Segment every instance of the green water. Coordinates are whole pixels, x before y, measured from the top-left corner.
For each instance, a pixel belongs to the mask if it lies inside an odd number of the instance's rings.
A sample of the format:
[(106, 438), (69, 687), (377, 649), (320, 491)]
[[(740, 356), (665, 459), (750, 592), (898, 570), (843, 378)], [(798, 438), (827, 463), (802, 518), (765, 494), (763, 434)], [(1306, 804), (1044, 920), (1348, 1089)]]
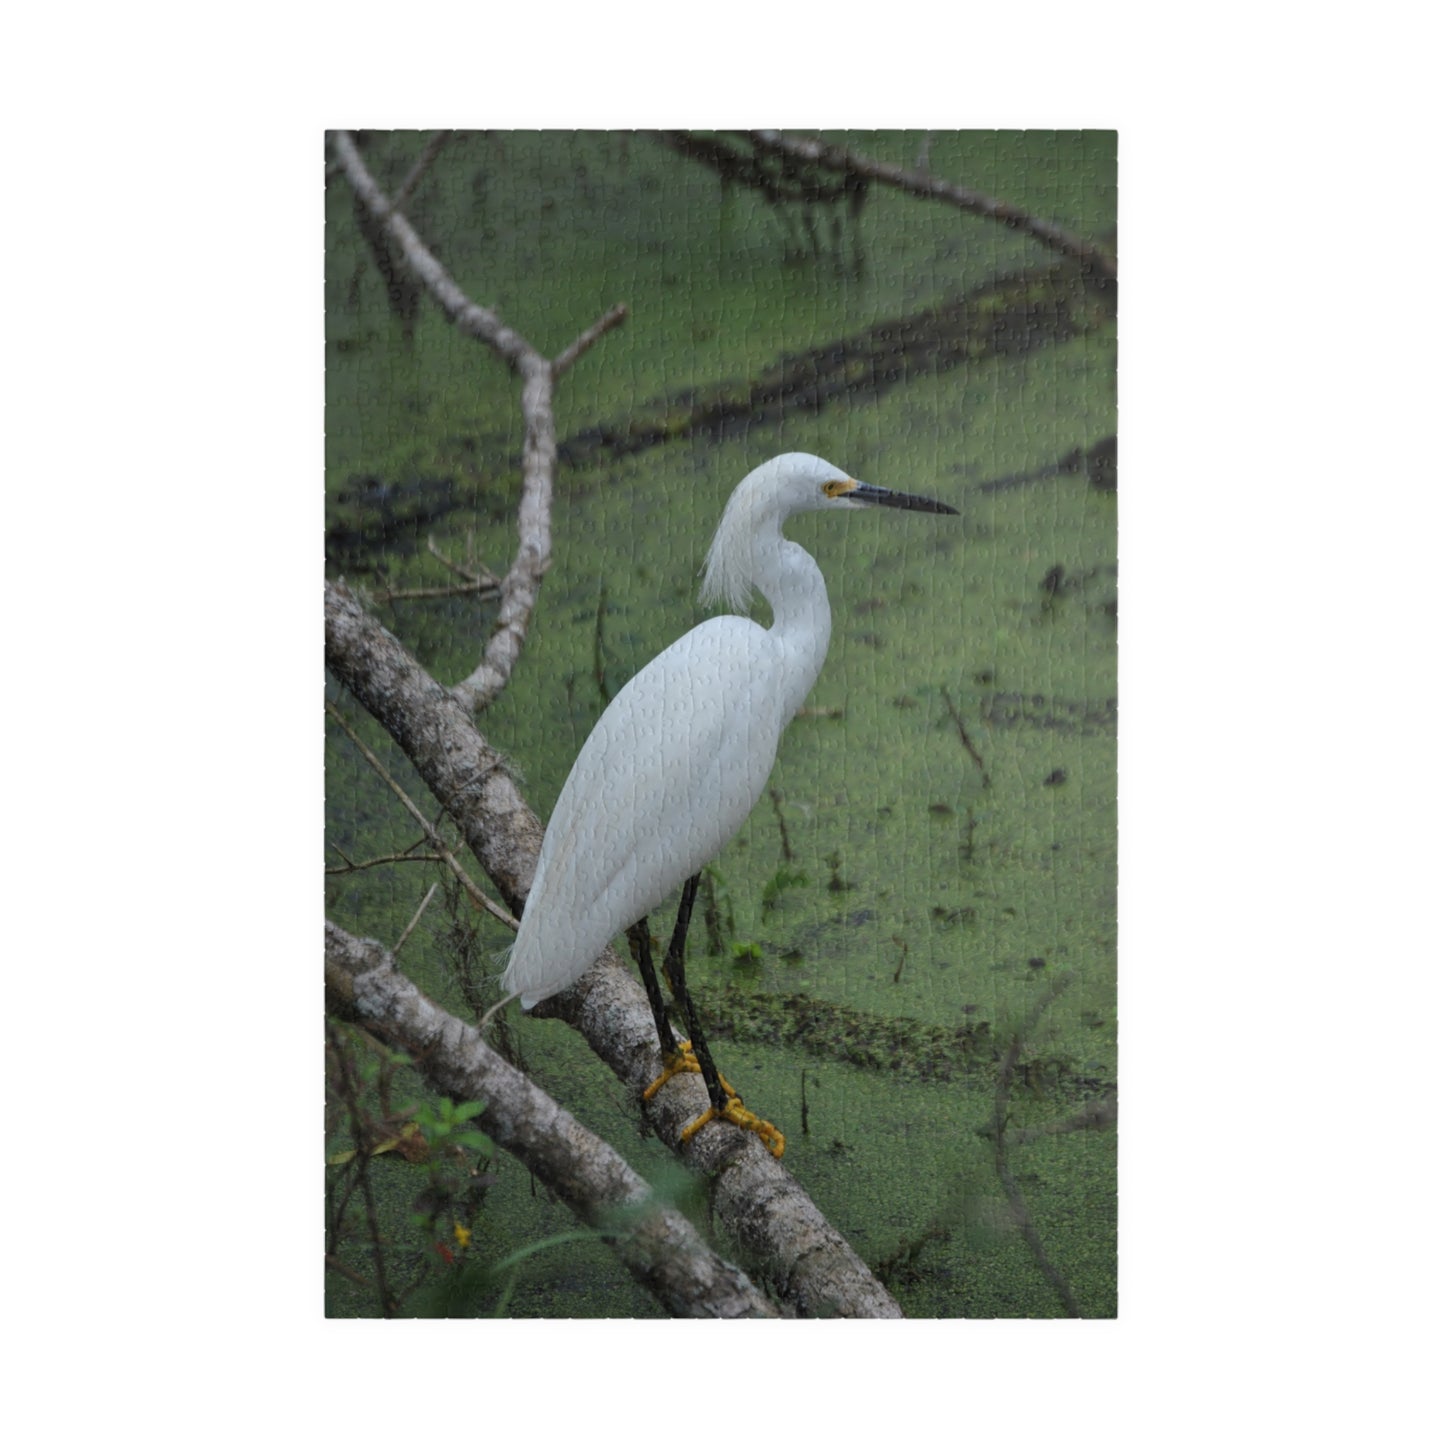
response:
[[(835, 617), (830, 656), (805, 712), (783, 736), (773, 789), (714, 867), (733, 927), (717, 958), (695, 923), (692, 970), (719, 1025), (721, 1063), (750, 1104), (788, 1134), (787, 1164), (865, 1258), (877, 1264), (932, 1230), (890, 1282), (910, 1315), (1050, 1315), (1061, 1307), (1008, 1217), (983, 1130), (993, 1117), (996, 1048), (1062, 973), (1070, 982), (1028, 1039), (1010, 1125), (1059, 1120), (1115, 1085), (1115, 499), (1075, 469), (992, 492), (982, 483), (1037, 472), (1115, 432), (1115, 331), (1106, 309), (1085, 299), (1074, 334), (836, 400), (815, 412), (785, 409), (722, 436), (679, 426), (676, 439), (620, 456), (599, 450), (560, 471), (553, 515), (553, 561), (517, 672), (479, 726), (514, 763), (532, 807), (545, 818), (603, 701), (595, 678), (598, 640), (610, 690), (698, 620), (696, 574), (728, 492), (753, 465), (780, 450), (815, 451), (871, 483), (934, 495), (959, 507), (959, 518), (881, 512), (801, 517), (789, 528), (826, 574)], [(983, 220), (874, 188), (850, 241), (866, 259), (860, 276), (825, 242), (818, 258), (787, 262), (788, 223), (748, 192), (721, 198), (717, 178), (640, 136), (499, 133), (456, 138), (416, 193), (408, 213), (468, 293), (553, 355), (618, 300), (631, 314), (562, 380), (556, 413), (563, 440), (697, 389), (738, 387), (777, 362), (1058, 262), (1035, 242)], [(410, 326), (392, 313), (339, 176), (327, 200), (327, 520), (356, 536), (331, 569), (366, 587), (434, 586), (449, 580), (423, 542), (504, 571), (512, 556), (520, 431), (515, 380), (489, 352), (451, 330), (425, 301)], [(1038, 132), (935, 136), (932, 169), (1098, 241), (1114, 226), (1113, 136)], [(1114, 1138), (1087, 1131), (1020, 1145), (1011, 1160), (1041, 1239), (1088, 1315), (1114, 1312)], [(635, 1110), (607, 1071), (563, 1025), (526, 1021), (518, 1033), (539, 1082), (650, 1177), (677, 1185), (670, 1155), (638, 1134)], [(655, 1313), (600, 1245), (562, 1246), (534, 1255), (519, 1271), (509, 1313)], [(328, 838), (359, 858), (406, 846), (416, 835), (340, 735), (328, 734)], [(453, 599), (380, 604), (377, 612), (443, 683), (467, 674), (490, 632), (490, 604)], [(414, 865), (328, 878), (327, 914), (346, 928), (394, 942), (433, 876)], [(482, 1217), (496, 1252), (573, 1227), (565, 1211), (534, 1196), (522, 1167), (502, 1160)], [(416, 982), (458, 1013), (466, 1007), (445, 962), (447, 921), (435, 903), (402, 955)], [(918, 1020), (917, 1036), (968, 1026), (978, 1046), (935, 1078), (895, 1021)], [(384, 186), (395, 185), (423, 144), (420, 136), (373, 136), (365, 157)], [(376, 481), (393, 488), (394, 517), (425, 496), (436, 514), (377, 546)], [(819, 1001), (817, 1026), (784, 1041), (762, 1021), (778, 999)], [(840, 138), (874, 157), (911, 165), (919, 135), (872, 132)], [(415, 1181), (399, 1166), (374, 1171), (398, 1239)], [(332, 1313), (373, 1313), (374, 1295), (331, 1275)], [(779, 811), (801, 882), (777, 888), (784, 853)], [(409, 769), (373, 725), (363, 730), (406, 780)], [(892, 1028), (891, 1058), (857, 1044)], [(506, 931), (482, 929), (479, 949), (503, 948)]]

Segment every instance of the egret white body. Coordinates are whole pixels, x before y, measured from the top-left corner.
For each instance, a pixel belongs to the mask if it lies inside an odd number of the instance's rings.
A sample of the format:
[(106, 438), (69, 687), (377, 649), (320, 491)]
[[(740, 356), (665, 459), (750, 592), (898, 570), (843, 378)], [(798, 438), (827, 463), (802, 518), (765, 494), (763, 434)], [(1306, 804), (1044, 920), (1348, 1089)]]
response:
[(825, 581), (811, 555), (780, 532), (787, 517), (804, 510), (852, 510), (866, 503), (937, 512), (953, 512), (942, 504), (861, 484), (819, 457), (793, 452), (775, 458), (752, 471), (733, 492), (709, 551), (701, 594), (704, 603), (721, 600), (741, 613), (755, 586), (769, 602), (774, 618), (768, 628), (738, 614), (715, 617), (697, 626), (647, 664), (613, 699), (588, 737), (562, 790), (547, 829), (526, 907), (501, 984), (527, 1008), (574, 983), (590, 968), (612, 938), (643, 917), (723, 850), (763, 794), (782, 732), (799, 710), (822, 669), (832, 629)]

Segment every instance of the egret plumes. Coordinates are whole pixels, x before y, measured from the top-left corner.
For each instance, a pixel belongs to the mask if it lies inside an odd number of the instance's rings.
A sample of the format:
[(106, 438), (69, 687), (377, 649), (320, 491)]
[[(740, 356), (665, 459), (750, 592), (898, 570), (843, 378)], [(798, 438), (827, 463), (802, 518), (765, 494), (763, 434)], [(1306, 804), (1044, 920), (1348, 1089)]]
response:
[[(732, 493), (708, 552), (701, 592), (703, 603), (723, 602), (734, 611), (697, 625), (641, 669), (611, 700), (577, 757), (548, 824), (531, 890), (501, 985), (528, 1009), (582, 977), (616, 935), (636, 924), (683, 883), (688, 885), (665, 968), (694, 1037), (714, 1111), (743, 1123), (735, 1098), (711, 1068), (685, 993), (682, 952), (697, 874), (739, 830), (766, 787), (783, 730), (799, 710), (822, 669), (831, 633), (831, 616), (822, 572), (807, 551), (781, 534), (786, 518), (807, 510), (854, 510), (870, 505), (952, 514), (956, 510), (936, 501), (861, 484), (819, 457), (789, 452), (751, 471)], [(651, 969), (645, 925), (634, 933), (665, 1057), (680, 1058)], [(743, 616), (754, 588), (766, 598), (774, 615), (768, 628)]]

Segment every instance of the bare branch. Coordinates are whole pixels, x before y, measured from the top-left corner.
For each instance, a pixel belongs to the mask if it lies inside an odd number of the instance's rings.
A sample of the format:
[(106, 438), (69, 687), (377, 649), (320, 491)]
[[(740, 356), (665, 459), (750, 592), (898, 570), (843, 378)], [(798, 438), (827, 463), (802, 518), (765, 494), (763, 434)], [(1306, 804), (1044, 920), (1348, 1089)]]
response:
[(444, 129), (435, 133), (430, 139), (392, 199), (393, 210), (401, 210), (445, 144), (450, 133)]
[(451, 1097), (483, 1101), (487, 1106), (476, 1122), (481, 1129), (519, 1159), (585, 1223), (599, 1230), (637, 1280), (675, 1317), (777, 1317), (777, 1310), (741, 1270), (714, 1254), (684, 1217), (657, 1201), (648, 1185), (608, 1144), (596, 1137), (484, 1043), (478, 1031), (438, 1007), (399, 972), (394, 956), (373, 940), (358, 939), (328, 921), (326, 928), (326, 979), (332, 1000), (411, 1053), (416, 1066), (437, 1089)]
[(460, 330), (490, 345), (512, 368), (520, 370), (527, 359), (543, 360), (524, 338), (507, 326), (495, 312), (473, 303), (417, 234), (405, 216), (396, 211), (367, 169), (348, 133), (339, 130), (331, 135), (333, 150), (358, 198), (399, 248), (407, 263), (441, 310)]
[(506, 685), (522, 649), (543, 578), (550, 565), (551, 507), (557, 460), (557, 444), (552, 402), (554, 379), (594, 341), (626, 317), (626, 307), (616, 307), (563, 352), (557, 367), (501, 320), (497, 313), (472, 301), (376, 184), (347, 132), (337, 131), (331, 134), (333, 149), (358, 197), (385, 230), (429, 294), (454, 326), (489, 346), (522, 377), (521, 409), (526, 427), (522, 452), (522, 493), (518, 509), (519, 548), (501, 587), (501, 606), (479, 666), (452, 690), (460, 703), (474, 712), (488, 705)]
[(477, 596), (486, 598), (500, 595), (500, 587), (494, 582), (473, 581), (457, 585), (393, 589), (386, 589), (370, 594), (377, 603), (388, 603), (401, 600), (435, 599), (457, 596)]
[(428, 537), (427, 550), (453, 573), (463, 579), (460, 585), (370, 590), (366, 593), (373, 603), (386, 604), (400, 600), (434, 599), (459, 596), (475, 596), (485, 599), (501, 595), (503, 580), (484, 567), (478, 571), (463, 566), (446, 555), (436, 544), (434, 538)]
[(607, 332), (621, 324), (628, 317), (628, 309), (625, 304), (619, 303), (573, 341), (552, 363), (552, 373), (554, 380), (558, 378), (576, 362), (580, 356)]
[(399, 954), (405, 943), (416, 927), (439, 886), (438, 882), (433, 882), (415, 912), (413, 916), (404, 929), (392, 951), (394, 955)]
[(551, 563), (551, 507), (557, 460), (557, 440), (551, 404), (553, 382), (550, 363), (535, 352), (521, 366), (523, 378), (521, 408), (526, 426), (522, 457), (522, 491), (517, 514), (519, 545), (513, 564), (503, 581), (497, 617), (480, 665), (452, 691), (471, 712), (484, 708), (503, 690), (521, 653), (543, 578)]
[(1029, 234), (1054, 250), (1084, 262), (1099, 278), (1117, 280), (1117, 261), (1105, 251), (1055, 225), (996, 198), (923, 173), (877, 161), (819, 140), (791, 137), (777, 131), (763, 130), (746, 133), (755, 146), (795, 159), (808, 161), (830, 169), (881, 182), (918, 197), (941, 201)]
[[(457, 825), (508, 905), (520, 913), (532, 881), (543, 830), (501, 762), (456, 697), (436, 683), (377, 620), (366, 613), (343, 584), (326, 584), (327, 664), (330, 670), (387, 729)], [(757, 1139), (725, 1124), (706, 1125), (685, 1147), (678, 1144), (684, 1126), (707, 1106), (706, 1092), (698, 1075), (679, 1075), (647, 1105), (647, 1117), (660, 1139), (713, 1181), (712, 1207), (719, 1224), (733, 1236), (779, 1296), (790, 1301), (801, 1314), (897, 1318), (900, 1308), (793, 1178)], [(636, 1098), (661, 1070), (658, 1043), (643, 988), (610, 949), (589, 973), (570, 989), (539, 1005), (533, 1016), (566, 1019)]]
[(465, 567), (448, 556), (438, 547), (433, 537), (428, 536), (426, 549), (447, 568), (467, 582), (479, 586), (500, 587), (502, 580), (483, 566), (476, 570), (481, 564), (475, 564), (471, 567)]
[[(441, 854), (416, 852), (409, 849), (401, 853), (386, 854), (358, 862), (353, 862), (340, 847), (332, 843), (332, 847), (345, 863), (343, 867), (329, 867), (324, 870), (327, 875), (341, 875), (368, 870), (375, 867), (401, 863), (425, 862), (430, 863), (445, 863)], [(419, 847), (423, 839), (414, 844), (412, 848)]]

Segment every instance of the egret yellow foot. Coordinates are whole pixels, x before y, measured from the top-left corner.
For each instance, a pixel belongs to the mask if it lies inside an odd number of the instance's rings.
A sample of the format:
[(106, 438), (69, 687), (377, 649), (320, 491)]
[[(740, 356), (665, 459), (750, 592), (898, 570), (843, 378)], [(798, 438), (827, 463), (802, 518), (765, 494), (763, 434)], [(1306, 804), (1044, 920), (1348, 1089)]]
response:
[(689, 1041), (685, 1040), (679, 1043), (676, 1051), (664, 1058), (664, 1070), (645, 1090), (642, 1097), (644, 1101), (650, 1101), (663, 1086), (672, 1078), (681, 1073), (701, 1073), (701, 1067), (694, 1055)]
[[(746, 1108), (726, 1078), (719, 1074), (719, 1084), (727, 1097), (724, 1108), (720, 1111), (711, 1107), (687, 1125), (680, 1136), (680, 1142), (685, 1143), (707, 1123), (717, 1119), (729, 1122), (740, 1128), (757, 1133), (774, 1158), (782, 1158), (786, 1140), (779, 1129)], [(664, 1058), (664, 1071), (643, 1091), (643, 1101), (650, 1101), (670, 1079), (682, 1073), (701, 1073), (702, 1069), (693, 1052), (690, 1041), (682, 1040), (674, 1053)]]
[(775, 1126), (748, 1110), (733, 1090), (727, 1088), (728, 1098), (722, 1111), (710, 1107), (702, 1114), (688, 1124), (681, 1133), (680, 1142), (685, 1143), (706, 1124), (714, 1120), (723, 1120), (758, 1134), (762, 1141), (775, 1158), (782, 1158), (785, 1146), (784, 1136)]

